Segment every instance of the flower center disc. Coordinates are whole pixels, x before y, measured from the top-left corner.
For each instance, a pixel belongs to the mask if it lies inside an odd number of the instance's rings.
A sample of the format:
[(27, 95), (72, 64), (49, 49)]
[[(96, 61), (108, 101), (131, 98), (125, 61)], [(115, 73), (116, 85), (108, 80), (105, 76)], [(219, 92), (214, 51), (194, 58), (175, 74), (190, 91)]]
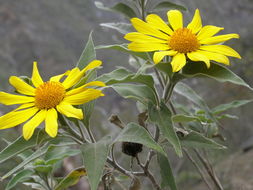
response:
[(177, 51), (180, 53), (188, 53), (194, 51), (196, 51), (200, 46), (200, 45), (195, 34), (192, 33), (192, 31), (186, 28), (180, 28), (175, 31), (171, 37), (171, 38), (169, 41), (169, 45), (172, 49), (173, 50)]
[(50, 109), (55, 107), (63, 100), (65, 93), (65, 89), (61, 83), (57, 82), (52, 82), (48, 81), (50, 82), (45, 82), (38, 87), (36, 88), (35, 95), (35, 106), (40, 109)]

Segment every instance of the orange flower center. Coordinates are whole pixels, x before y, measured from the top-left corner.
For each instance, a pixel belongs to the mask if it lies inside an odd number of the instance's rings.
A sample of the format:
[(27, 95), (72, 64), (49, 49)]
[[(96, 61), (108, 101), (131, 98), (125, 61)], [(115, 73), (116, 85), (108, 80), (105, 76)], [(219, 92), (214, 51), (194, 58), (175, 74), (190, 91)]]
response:
[(195, 34), (193, 34), (191, 30), (187, 28), (180, 28), (175, 31), (171, 37), (171, 38), (169, 41), (169, 46), (170, 46), (172, 50), (178, 51), (180, 53), (187, 53), (195, 51), (200, 47), (200, 45), (197, 38)]
[(65, 95), (65, 89), (61, 83), (59, 82), (53, 82), (47, 81), (49, 82), (45, 82), (35, 89), (35, 106), (40, 109), (50, 109), (56, 107), (63, 99)]

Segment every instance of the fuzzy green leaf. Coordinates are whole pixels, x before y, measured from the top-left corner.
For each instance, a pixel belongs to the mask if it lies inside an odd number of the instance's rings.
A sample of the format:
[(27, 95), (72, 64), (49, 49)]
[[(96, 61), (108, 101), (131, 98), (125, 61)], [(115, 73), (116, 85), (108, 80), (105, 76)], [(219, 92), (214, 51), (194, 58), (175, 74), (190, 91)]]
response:
[(156, 98), (153, 90), (149, 87), (145, 85), (129, 84), (115, 84), (111, 86), (119, 95), (125, 98), (131, 98), (136, 100), (139, 101), (145, 105), (148, 105), (148, 102), (153, 102), (151, 103), (156, 104)]
[(29, 169), (24, 169), (26, 170), (22, 170), (20, 171), (14, 176), (12, 178), (8, 183), (6, 187), (6, 190), (9, 190), (16, 186), (18, 183), (23, 182), (30, 178), (31, 176), (31, 175), (35, 172)]
[(199, 121), (201, 122), (199, 118), (195, 116), (184, 115), (182, 114), (178, 114), (173, 116), (172, 117), (172, 121), (176, 123), (181, 122), (188, 122), (195, 121)]
[(182, 74), (183, 76), (188, 78), (191, 77), (207, 77), (212, 78), (220, 82), (230, 82), (239, 85), (244, 86), (250, 89), (251, 90), (253, 90), (253, 88), (249, 86), (246, 82), (234, 73), (227, 68), (227, 67), (220, 65), (216, 63), (211, 63), (211, 64), (210, 68), (207, 68), (205, 64), (202, 62), (189, 62), (183, 67)]
[(126, 34), (134, 31), (134, 29), (131, 24), (125, 23), (101, 23), (100, 25), (104, 27), (111, 28), (109, 29), (114, 29), (121, 33), (122, 34)]
[(150, 103), (148, 107), (148, 114), (151, 121), (157, 125), (160, 129), (163, 136), (171, 143), (174, 148), (177, 155), (181, 157), (182, 155), (182, 151), (180, 142), (176, 134), (171, 118), (172, 115), (171, 112), (163, 102), (162, 102), (158, 109), (157, 106), (156, 106)]
[(86, 171), (85, 168), (77, 168), (70, 172), (67, 176), (63, 178), (60, 182), (54, 189), (55, 190), (62, 190), (74, 185), (77, 184), (80, 178), (81, 177), (86, 175)]
[(187, 10), (184, 6), (173, 3), (172, 2), (164, 1), (165, 2), (161, 2), (154, 7), (153, 9), (154, 11), (158, 11), (172, 9), (176, 9), (185, 11)]
[(227, 110), (232, 108), (236, 108), (244, 105), (249, 103), (253, 101), (253, 100), (237, 100), (233, 101), (229, 103), (219, 105), (216, 107), (212, 109), (212, 112), (215, 114), (219, 114)]
[(168, 158), (161, 154), (157, 154), (157, 161), (159, 165), (161, 177), (161, 187), (164, 188), (168, 186), (169, 186), (171, 190), (177, 190), (177, 188), (174, 176)]
[(92, 31), (89, 35), (88, 42), (87, 42), (85, 47), (77, 63), (77, 67), (81, 69), (85, 68), (85, 66), (87, 66), (92, 60), (96, 59), (96, 54), (94, 44), (92, 38)]
[(182, 145), (194, 148), (203, 148), (220, 149), (225, 149), (226, 147), (222, 145), (219, 144), (213, 140), (204, 136), (201, 134), (195, 131), (191, 131), (191, 132), (183, 137), (180, 137), (180, 139), (182, 143)]
[(142, 144), (147, 147), (157, 151), (164, 155), (166, 155), (166, 154), (163, 149), (159, 144), (155, 142), (146, 129), (139, 125), (135, 123), (129, 123), (121, 132), (114, 141), (114, 143), (119, 142), (132, 142)]
[(108, 155), (111, 142), (111, 137), (106, 137), (95, 143), (85, 144), (81, 146), (81, 150), (82, 152), (84, 165), (86, 169), (89, 183), (91, 187), (91, 190), (96, 190), (100, 181), (101, 176), (102, 176), (105, 164), (107, 159), (107, 155)]
[(112, 7), (105, 7), (103, 3), (98, 1), (95, 1), (95, 4), (97, 8), (107, 11), (116, 12), (120, 13), (129, 18), (137, 17), (136, 16), (136, 15), (134, 11), (131, 7), (124, 3), (118, 3)]
[(96, 46), (95, 49), (110, 49), (119, 51), (127, 53), (131, 55), (139, 57), (145, 60), (149, 60), (149, 57), (147, 53), (137, 52), (131, 51), (127, 48), (127, 44), (115, 44), (113, 45), (104, 45)]

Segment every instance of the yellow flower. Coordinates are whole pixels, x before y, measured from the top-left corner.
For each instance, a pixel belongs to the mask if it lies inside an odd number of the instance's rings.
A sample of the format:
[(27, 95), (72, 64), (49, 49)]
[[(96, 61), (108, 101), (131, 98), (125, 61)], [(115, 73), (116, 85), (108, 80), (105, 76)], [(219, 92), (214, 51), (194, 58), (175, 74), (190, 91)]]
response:
[[(16, 89), (16, 91), (23, 95), (16, 95), (3, 92), (0, 92), (0, 103), (7, 105), (21, 104), (18, 108), (0, 117), (0, 129), (5, 129), (14, 127), (24, 122), (26, 122), (23, 127), (23, 137), (27, 140), (33, 135), (35, 128), (39, 126), (45, 120), (45, 131), (52, 137), (56, 137), (58, 130), (58, 124), (57, 120), (58, 116), (58, 112), (68, 117), (71, 117), (79, 119), (83, 119), (83, 114), (82, 110), (74, 107), (73, 105), (78, 105), (86, 103), (99, 97), (104, 95), (101, 90), (89, 88), (86, 88), (90, 86), (106, 86), (102, 81), (93, 81), (76, 88), (71, 88), (77, 84), (87, 71), (100, 66), (102, 62), (98, 60), (94, 60), (87, 66), (83, 69), (75, 68), (63, 74), (52, 77), (47, 82), (43, 82), (38, 70), (36, 61), (33, 64), (33, 71), (31, 80), (33, 84), (33, 86), (26, 83), (18, 77), (12, 75), (9, 79), (10, 84)], [(60, 81), (65, 75), (66, 77), (61, 83)]]
[(157, 14), (151, 14), (146, 17), (146, 22), (136, 18), (131, 19), (132, 24), (138, 32), (127, 33), (124, 38), (132, 42), (127, 46), (130, 50), (138, 52), (150, 52), (154, 51), (153, 60), (155, 64), (159, 63), (165, 56), (173, 56), (171, 63), (174, 72), (181, 70), (187, 62), (187, 58), (193, 61), (203, 61), (209, 69), (210, 65), (210, 60), (229, 65), (229, 60), (227, 56), (241, 58), (237, 52), (231, 48), (225, 45), (220, 44), (233, 38), (239, 38), (239, 34), (229, 34), (213, 36), (225, 28), (209, 25), (202, 27), (202, 23), (199, 10), (196, 9), (193, 19), (185, 28), (183, 25), (183, 17), (181, 12), (177, 10), (171, 10), (167, 12), (168, 20), (170, 26), (165, 23)]

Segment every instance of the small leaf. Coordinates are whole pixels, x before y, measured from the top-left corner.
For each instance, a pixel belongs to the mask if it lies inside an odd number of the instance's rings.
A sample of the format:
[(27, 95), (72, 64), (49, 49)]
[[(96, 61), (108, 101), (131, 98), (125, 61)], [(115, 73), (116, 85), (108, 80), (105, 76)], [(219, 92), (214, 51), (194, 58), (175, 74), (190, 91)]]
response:
[(154, 7), (153, 9), (154, 11), (158, 11), (172, 9), (176, 9), (185, 11), (187, 10), (184, 6), (173, 3), (166, 1), (162, 2), (161, 2)]
[(133, 9), (127, 5), (123, 3), (118, 3), (112, 7), (105, 7), (103, 3), (101, 2), (95, 1), (95, 4), (97, 8), (108, 11), (117, 12), (118, 12), (129, 18), (136, 17), (136, 15)]
[(19, 172), (14, 176), (12, 178), (9, 182), (6, 187), (6, 190), (9, 190), (16, 186), (17, 184), (25, 181), (31, 177), (31, 175), (35, 172), (29, 169), (24, 169), (26, 170), (22, 170)]
[(120, 68), (115, 70), (110, 73), (105, 74), (99, 77), (97, 80), (105, 82), (108, 86), (109, 85), (120, 83), (126, 83), (133, 82), (145, 84), (154, 90), (154, 81), (152, 77), (153, 76), (142, 74), (136, 75), (136, 74), (124, 68)]
[(87, 66), (90, 62), (96, 58), (96, 54), (94, 44), (92, 38), (92, 31), (89, 35), (88, 41), (79, 59), (77, 63), (77, 67), (81, 69), (85, 68), (85, 66)]
[(107, 158), (111, 141), (111, 137), (106, 137), (95, 143), (91, 143), (89, 144), (87, 143), (81, 146), (81, 150), (82, 152), (84, 165), (87, 171), (88, 178), (91, 188), (91, 190), (96, 190), (100, 181), (100, 179), (103, 173), (104, 168)]
[(191, 131), (191, 132), (183, 137), (180, 138), (183, 145), (186, 146), (194, 148), (198, 148), (196, 147), (203, 148), (220, 149), (225, 149), (226, 147), (222, 145), (219, 144), (211, 139), (208, 138), (197, 132), (193, 131)]
[(145, 60), (149, 60), (149, 57), (147, 53), (137, 52), (131, 51), (127, 48), (127, 44), (116, 44), (114, 45), (104, 45), (96, 46), (95, 49), (109, 49), (116, 50), (127, 53), (131, 55), (139, 57)]
[(189, 62), (183, 67), (182, 74), (183, 76), (188, 78), (191, 77), (207, 77), (212, 78), (220, 82), (230, 82), (239, 85), (244, 86), (250, 89), (251, 90), (253, 90), (253, 88), (249, 86), (246, 82), (226, 67), (220, 65), (216, 63), (211, 63), (211, 64), (210, 68), (207, 68), (205, 64), (202, 62)]
[(34, 134), (30, 140), (28, 141), (23, 138), (23, 136), (21, 136), (16, 140), (10, 144), (4, 149), (0, 152), (0, 163), (2, 163), (7, 160), (20, 153), (37, 145), (37, 140), (42, 138), (39, 136), (43, 136), (42, 133), (41, 134), (39, 130), (36, 130)]
[(142, 144), (149, 148), (153, 149), (161, 153), (162, 154), (166, 155), (166, 154), (163, 149), (159, 144), (155, 142), (146, 129), (139, 125), (135, 123), (129, 123), (121, 132), (118, 136), (114, 141), (114, 143), (119, 142), (130, 142)]
[(156, 97), (154, 91), (149, 87), (145, 85), (129, 84), (115, 84), (111, 86), (119, 95), (125, 98), (131, 98), (136, 100), (139, 101), (145, 105), (148, 105), (148, 102), (152, 102), (155, 106), (156, 102)]
[(170, 77), (171, 75), (172, 77), (173, 72), (172, 71), (172, 67), (170, 63), (165, 62), (161, 62), (157, 64), (155, 64), (155, 67), (159, 70), (163, 72)]
[(44, 160), (45, 158), (45, 164), (47, 165), (51, 165), (57, 162), (58, 161), (62, 160), (67, 157), (74, 156), (80, 154), (80, 150), (74, 149), (67, 146), (65, 147), (60, 147), (54, 146), (56, 147), (50, 147), (45, 155)]
[(212, 109), (213, 114), (219, 114), (227, 110), (232, 108), (236, 108), (244, 105), (249, 103), (253, 101), (253, 100), (236, 100), (229, 103), (223, 104), (222, 104)]
[(85, 168), (77, 168), (72, 171), (65, 177), (60, 182), (54, 189), (55, 190), (62, 190), (74, 185), (78, 183), (78, 182), (81, 177), (86, 175), (86, 171)]
[(157, 154), (157, 161), (159, 165), (160, 169), (161, 178), (161, 187), (164, 188), (168, 186), (169, 186), (171, 190), (177, 190), (177, 188), (174, 176), (168, 159), (167, 157), (161, 154)]
[(177, 114), (177, 115), (172, 116), (172, 121), (175, 123), (182, 122), (186, 122), (197, 121), (201, 122), (199, 118), (194, 116), (185, 115), (181, 114)]
[[(69, 142), (64, 142), (63, 140), (64, 138), (55, 138), (57, 139), (52, 139), (52, 140), (45, 144), (41, 147), (40, 147), (31, 155), (26, 158), (26, 159), (11, 170), (8, 172), (1, 178), (2, 180), (12, 175), (34, 160), (41, 157), (42, 156), (47, 152), (50, 147), (55, 146), (64, 146), (71, 145), (71, 143)], [(60, 139), (61, 140), (60, 144), (56, 145), (52, 143), (58, 143), (57, 141)]]
[(122, 34), (126, 34), (134, 31), (134, 30), (131, 24), (125, 23), (101, 23), (100, 25), (104, 27), (111, 28), (109, 29), (114, 29), (121, 33)]
[(148, 107), (148, 112), (150, 120), (157, 125), (160, 129), (162, 134), (173, 146), (177, 155), (181, 157), (182, 155), (182, 151), (179, 139), (178, 138), (175, 131), (171, 118), (172, 115), (170, 111), (164, 103), (162, 102), (159, 108), (150, 103)]
[(204, 110), (205, 110), (206, 113), (208, 118), (211, 119), (216, 122), (217, 121), (210, 109), (204, 100), (190, 87), (184, 83), (180, 82), (178, 82), (174, 89), (175, 92), (181, 95), (195, 103), (197, 105)]

